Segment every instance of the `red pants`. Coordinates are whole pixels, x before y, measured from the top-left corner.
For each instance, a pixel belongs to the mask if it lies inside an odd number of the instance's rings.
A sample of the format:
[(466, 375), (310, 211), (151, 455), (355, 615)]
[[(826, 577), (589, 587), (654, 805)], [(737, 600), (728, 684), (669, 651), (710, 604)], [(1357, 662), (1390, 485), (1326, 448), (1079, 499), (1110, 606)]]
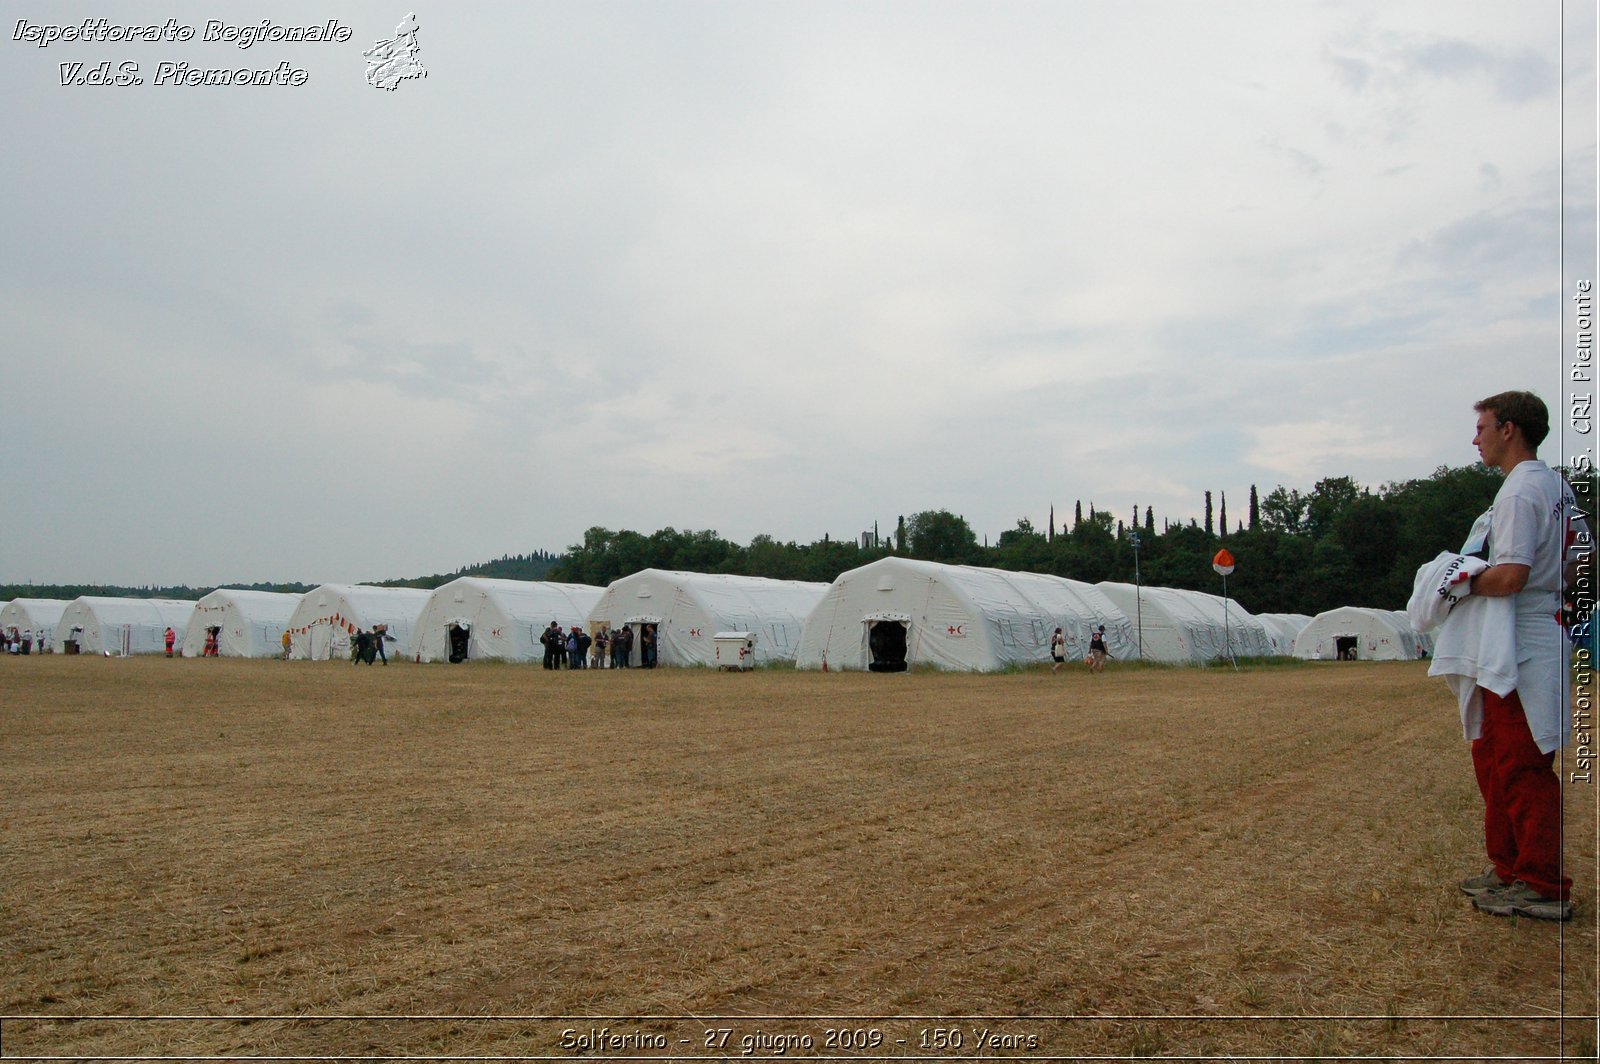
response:
[(1471, 744), (1472, 756), (1478, 784), (1485, 803), (1485, 838), (1487, 853), (1498, 874), (1505, 880), (1521, 880), (1546, 897), (1568, 899), (1572, 880), (1561, 873), (1562, 814), (1560, 784), (1552, 768), (1555, 753), (1541, 753), (1532, 738), (1517, 692), (1501, 697), (1480, 687), (1484, 708), (1482, 736)]

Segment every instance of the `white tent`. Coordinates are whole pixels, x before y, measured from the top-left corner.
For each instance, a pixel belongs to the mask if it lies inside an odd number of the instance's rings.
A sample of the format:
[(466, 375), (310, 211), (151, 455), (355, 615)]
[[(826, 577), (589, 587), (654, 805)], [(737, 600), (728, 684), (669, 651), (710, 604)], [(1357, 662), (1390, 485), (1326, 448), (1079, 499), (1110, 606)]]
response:
[(291, 638), (291, 658), (318, 660), (348, 658), (353, 635), (359, 630), (372, 630), (376, 624), (385, 624), (393, 641), (385, 643), (385, 657), (410, 657), (416, 622), (430, 594), (426, 589), (392, 588), (365, 585), (326, 584), (303, 595), (288, 622)]
[(1431, 656), (1434, 649), (1434, 641), (1432, 633), (1420, 633), (1412, 625), (1410, 618), (1405, 610), (1391, 611), (1404, 632), (1408, 632), (1412, 637), (1414, 644), (1415, 657)]
[(888, 557), (839, 575), (808, 619), (796, 662), (799, 669), (895, 671), (920, 663), (961, 671), (996, 671), (1012, 664), (1048, 663), (1053, 629), (1061, 626), (1068, 641), (1068, 660), (1085, 657), (1093, 629), (1105, 625), (1107, 650), (1115, 661), (1133, 658), (1133, 629), (1126, 615), (1091, 585), (1062, 577)]
[(1273, 655), (1288, 656), (1292, 655), (1295, 641), (1299, 634), (1313, 619), (1309, 615), (1293, 613), (1257, 613), (1256, 617), (1266, 628)]
[(175, 631), (175, 646), (181, 645), (196, 602), (183, 600), (82, 596), (68, 604), (55, 628), (53, 646), (56, 653), (75, 653), (121, 655), (165, 653), (164, 634), (169, 626)]
[(1419, 656), (1417, 638), (1402, 614), (1383, 609), (1354, 607), (1340, 607), (1319, 614), (1303, 629), (1296, 642), (1294, 657), (1305, 659), (1335, 660), (1353, 658), (1360, 660), (1413, 660)]
[(65, 600), (16, 598), (0, 608), (0, 630), (8, 631), (15, 628), (20, 638), (31, 639), (32, 652), (43, 653), (50, 649), (56, 626), (69, 603)]
[(748, 632), (755, 636), (754, 664), (794, 660), (806, 619), (830, 585), (818, 582), (805, 582), (723, 574), (705, 574), (647, 569), (611, 582), (589, 614), (589, 632), (603, 626), (614, 631), (624, 625), (634, 628), (630, 664), (641, 664), (641, 633), (644, 626), (655, 625), (658, 665), (716, 665), (714, 636), (719, 632)]
[(209, 633), (215, 629), (218, 656), (257, 658), (282, 656), (282, 635), (301, 600), (301, 595), (244, 589), (219, 588), (202, 597), (195, 605), (194, 616), (182, 643), (183, 657), (202, 657)]
[(543, 656), (539, 635), (553, 619), (565, 630), (576, 624), (586, 624), (604, 589), (588, 585), (463, 577), (440, 586), (431, 593), (416, 623), (415, 652), (419, 661), (459, 661), (485, 658), (524, 661)]
[(1233, 655), (1237, 657), (1266, 657), (1273, 653), (1264, 625), (1235, 601), (1198, 591), (1107, 582), (1096, 585), (1137, 627), (1144, 660), (1166, 663), (1201, 663)]

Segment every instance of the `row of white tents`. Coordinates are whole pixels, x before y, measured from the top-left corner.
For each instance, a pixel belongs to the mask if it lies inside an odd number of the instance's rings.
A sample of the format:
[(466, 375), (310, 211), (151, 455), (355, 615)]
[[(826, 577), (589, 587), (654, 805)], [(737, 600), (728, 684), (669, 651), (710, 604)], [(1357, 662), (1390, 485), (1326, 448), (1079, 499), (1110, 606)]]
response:
[(749, 648), (740, 665), (791, 662), (800, 668), (893, 671), (924, 663), (961, 671), (990, 671), (1048, 660), (1053, 630), (1062, 627), (1070, 659), (1085, 656), (1092, 633), (1102, 626), (1113, 659), (1196, 664), (1230, 656), (1398, 660), (1420, 657), (1430, 649), (1399, 612), (1345, 607), (1320, 614), (1251, 614), (1235, 602), (1201, 592), (1109, 582), (1090, 584), (1057, 576), (942, 564), (892, 557), (843, 573), (831, 584), (648, 569), (612, 582), (608, 587), (463, 577), (432, 590), (325, 584), (303, 595), (219, 588), (198, 601), (89, 597), (72, 601), (17, 599), (0, 609), (0, 629), (32, 632), (55, 653), (125, 654), (161, 653), (169, 626), (184, 657), (201, 657), (210, 645), (220, 657), (269, 657), (283, 654), (285, 632), (291, 659), (346, 659), (355, 632), (386, 626), (388, 655), (416, 661), (533, 660), (543, 655), (539, 637), (549, 623), (595, 631), (634, 628), (632, 664), (640, 663), (642, 629), (653, 629), (660, 665), (720, 665), (718, 635)]

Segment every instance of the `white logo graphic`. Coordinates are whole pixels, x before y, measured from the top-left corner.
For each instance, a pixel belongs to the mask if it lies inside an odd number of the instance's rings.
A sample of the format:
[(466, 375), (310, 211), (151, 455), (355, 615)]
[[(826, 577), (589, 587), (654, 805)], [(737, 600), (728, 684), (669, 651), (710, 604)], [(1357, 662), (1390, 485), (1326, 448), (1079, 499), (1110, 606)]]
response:
[(366, 81), (374, 87), (392, 91), (405, 79), (426, 77), (426, 70), (417, 59), (419, 48), (417, 41), (418, 26), (415, 14), (410, 12), (396, 28), (396, 37), (378, 41), (373, 48), (362, 53), (367, 59)]

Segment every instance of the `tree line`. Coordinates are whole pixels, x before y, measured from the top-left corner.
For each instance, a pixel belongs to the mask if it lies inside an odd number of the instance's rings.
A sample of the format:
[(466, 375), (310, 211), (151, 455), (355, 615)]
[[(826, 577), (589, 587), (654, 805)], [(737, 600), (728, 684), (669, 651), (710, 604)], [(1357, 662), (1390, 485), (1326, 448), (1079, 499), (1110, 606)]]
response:
[(980, 542), (965, 518), (945, 510), (925, 511), (896, 519), (893, 532), (874, 545), (830, 539), (804, 544), (758, 535), (746, 546), (723, 539), (713, 531), (683, 531), (668, 527), (649, 534), (593, 526), (553, 567), (550, 578), (602, 586), (645, 567), (830, 582), (842, 572), (892, 554), (931, 561), (1054, 574), (1090, 583), (1108, 580), (1219, 593), (1222, 583), (1211, 562), (1223, 545), (1234, 555), (1238, 566), (1229, 579), (1227, 593), (1252, 612), (1316, 613), (1348, 604), (1401, 610), (1410, 594), (1416, 569), (1440, 551), (1459, 548), (1475, 518), (1490, 507), (1502, 477), (1481, 465), (1458, 468), (1440, 467), (1429, 477), (1367, 488), (1348, 477), (1322, 478), (1308, 493), (1280, 486), (1261, 497), (1253, 485), (1242, 511), (1230, 521), (1227, 497), (1206, 492), (1204, 520), (1157, 523), (1152, 507), (1133, 507), (1125, 516), (1076, 504), (1071, 518), (1042, 529), (1021, 518), (992, 544)]

